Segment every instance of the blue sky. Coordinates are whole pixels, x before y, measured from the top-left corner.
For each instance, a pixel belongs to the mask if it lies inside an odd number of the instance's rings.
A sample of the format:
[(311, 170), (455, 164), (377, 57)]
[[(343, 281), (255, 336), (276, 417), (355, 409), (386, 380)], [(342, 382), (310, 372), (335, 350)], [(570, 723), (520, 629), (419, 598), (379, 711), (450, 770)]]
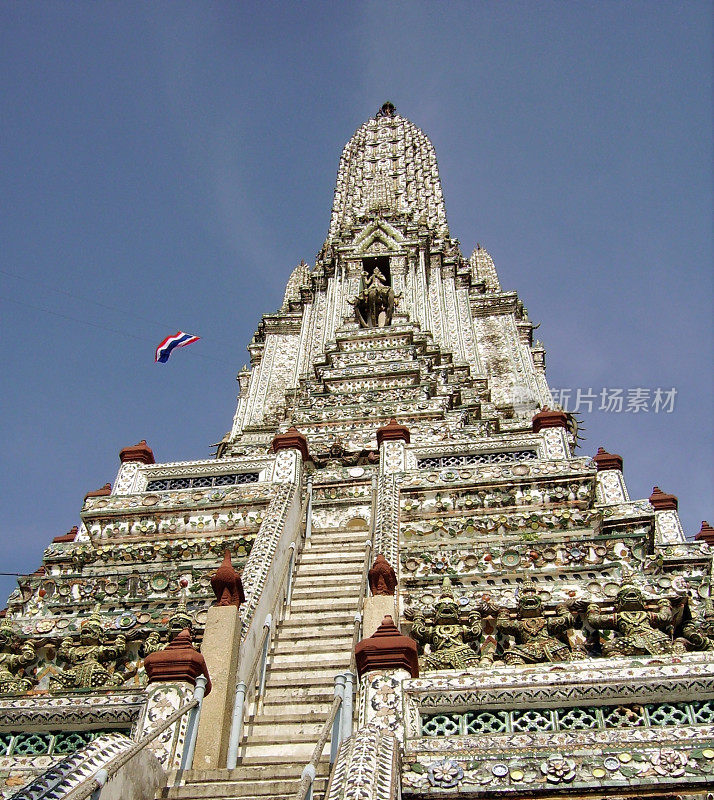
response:
[[(492, 252), (504, 287), (519, 291), (547, 349), (549, 382), (555, 387), (678, 388), (673, 413), (585, 413), (585, 454), (602, 445), (623, 455), (631, 495), (646, 498), (654, 484), (678, 495), (686, 531), (693, 535), (704, 517), (712, 520), (712, 390), (712, 4), (705, 2), (252, 3), (52, 3), (1, 2), (0, 6), (1, 134), (0, 289), (4, 362), (2, 388), (2, 572), (32, 571), (52, 537), (76, 525), (83, 495), (115, 478), (119, 449), (146, 437), (161, 462), (206, 457), (231, 424), (237, 388), (235, 377), (261, 313), (278, 308), (289, 272), (302, 258), (312, 264), (326, 234), (339, 155), (349, 136), (387, 99), (430, 136), (437, 150), (450, 227), (467, 255), (478, 240)], [(154, 345), (179, 328), (203, 337), (163, 366), (153, 364)], [(7, 596), (15, 580), (0, 577), (0, 595)]]

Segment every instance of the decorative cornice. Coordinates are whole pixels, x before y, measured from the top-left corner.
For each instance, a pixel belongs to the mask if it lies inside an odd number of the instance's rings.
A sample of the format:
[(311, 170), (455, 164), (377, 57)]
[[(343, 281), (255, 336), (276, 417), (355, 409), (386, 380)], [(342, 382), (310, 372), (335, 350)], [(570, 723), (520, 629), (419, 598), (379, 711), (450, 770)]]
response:
[(107, 482), (99, 489), (91, 491), (85, 494), (85, 502), (87, 498), (107, 496), (111, 495), (111, 484)]
[(211, 682), (204, 657), (193, 647), (189, 629), (185, 629), (176, 636), (165, 649), (147, 655), (144, 662), (149, 684), (157, 682), (188, 682), (195, 686), (196, 678), (203, 674), (207, 679), (206, 696), (211, 692)]
[(623, 467), (623, 459), (620, 455), (607, 452), (603, 447), (599, 447), (597, 453), (593, 458), (597, 471), (612, 470), (622, 471)]
[(535, 434), (544, 429), (553, 428), (567, 428), (567, 415), (564, 411), (551, 410), (546, 406), (533, 417), (532, 422), (532, 429)]
[(365, 672), (404, 669), (408, 671), (413, 679), (419, 676), (417, 649), (415, 641), (407, 636), (403, 636), (396, 627), (391, 616), (387, 615), (373, 635), (360, 641), (355, 648), (355, 656), (358, 673), (360, 678)]
[(392, 418), (387, 425), (380, 427), (377, 431), (377, 441), (380, 448), (384, 441), (403, 441), (410, 444), (410, 430), (405, 426), (399, 424), (395, 418)]
[(307, 439), (292, 425), (285, 433), (276, 435), (273, 440), (271, 446), (271, 451), (276, 453), (280, 450), (287, 449), (296, 449), (300, 452), (304, 462), (310, 459)]
[(658, 486), (654, 486), (650, 497), (648, 498), (651, 505), (657, 510), (678, 510), (678, 498), (674, 495), (663, 492)]
[(700, 531), (695, 535), (695, 540), (703, 541), (710, 545), (710, 546), (714, 546), (714, 528), (706, 521), (702, 521)]
[(155, 460), (153, 452), (145, 440), (142, 440), (135, 445), (124, 448), (120, 451), (119, 456), (121, 463), (132, 462), (138, 462), (146, 464), (154, 464)]
[(66, 534), (54, 537), (52, 540), (53, 543), (69, 543), (74, 541), (78, 533), (78, 526), (74, 525)]

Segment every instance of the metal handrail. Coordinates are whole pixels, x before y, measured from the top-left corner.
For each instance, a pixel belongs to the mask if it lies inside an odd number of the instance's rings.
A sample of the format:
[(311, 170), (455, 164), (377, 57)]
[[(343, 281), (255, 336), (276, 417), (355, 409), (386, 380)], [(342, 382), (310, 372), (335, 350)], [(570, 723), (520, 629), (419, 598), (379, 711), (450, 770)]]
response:
[(336, 759), (336, 740), (339, 741), (339, 736), (334, 735), (339, 729), (338, 712), (343, 701), (344, 681), (344, 676), (340, 675), (335, 677), (335, 696), (328, 715), (309, 761), (303, 769), (295, 800), (311, 800), (313, 782), (316, 776), (317, 767), (321, 759), (324, 748), (331, 733), (333, 737), (333, 745), (331, 753), (331, 763)]
[[(301, 507), (301, 512), (302, 528), (300, 533), (289, 547), (293, 551), (289, 560), (285, 567), (278, 585), (282, 587), (287, 574), (289, 576), (294, 569), (295, 563), (295, 553), (297, 542), (303, 537), (305, 530), (305, 513), (309, 503), (310, 493), (309, 491)], [(265, 638), (270, 635), (272, 624), (272, 614), (267, 614), (263, 624), (263, 634), (261, 642), (261, 647), (257, 649), (256, 655), (248, 673), (249, 678), (256, 675), (256, 669), (261, 659), (265, 645)], [(265, 626), (268, 621), (271, 626)], [(292, 587), (288, 585), (288, 591)]]
[[(256, 650), (256, 655), (247, 674), (247, 683), (242, 680), (236, 684), (236, 688), (226, 764), (227, 769), (236, 768), (242, 733), (245, 701), (249, 686), (258, 684), (256, 699), (259, 702), (264, 690), (267, 668), (267, 659), (272, 633), (272, 614), (268, 613), (264, 620), (260, 646)], [(306, 534), (309, 518), (306, 513), (310, 507), (312, 483), (308, 480), (308, 490), (300, 510), (301, 529), (298, 535), (289, 546), (291, 553), (277, 586), (282, 587), (287, 579), (282, 605), (282, 612), (289, 604), (292, 593), (293, 576), (296, 560), (297, 544)], [(260, 676), (258, 680), (258, 667), (260, 663)]]
[(351, 648), (350, 671), (354, 672), (356, 666), (355, 653), (356, 646), (359, 641), (361, 632), (362, 614), (360, 610), (364, 602), (368, 580), (368, 575), (371, 559), (372, 541), (369, 539), (365, 541), (365, 549), (362, 568), (360, 584), (360, 591), (358, 601), (358, 610), (355, 616)]
[[(187, 712), (199, 706), (200, 700), (196, 698), (180, 708), (172, 714), (158, 726), (149, 731), (145, 736), (128, 749), (111, 760), (90, 779), (83, 782), (64, 796), (64, 800), (85, 800), (104, 785), (108, 779), (112, 776), (138, 753), (170, 727)], [(103, 773), (99, 778), (98, 773)]]
[[(303, 770), (295, 800), (312, 800), (312, 787), (319, 761), (331, 730), (333, 735), (331, 755), (331, 764), (335, 761), (340, 741), (348, 738), (352, 733), (353, 690), (356, 666), (355, 648), (360, 638), (362, 619), (361, 609), (366, 595), (371, 556), (376, 527), (376, 481), (373, 480), (372, 512), (370, 530), (370, 538), (365, 541), (365, 549), (362, 567), (357, 611), (354, 621), (349, 671), (335, 678), (335, 689), (336, 695), (328, 716), (310, 760)], [(341, 719), (336, 719), (341, 706)]]
[(368, 576), (376, 529), (377, 499), (377, 480), (375, 475), (372, 481), (371, 517), (370, 524), (370, 538), (365, 541), (365, 549), (360, 584), (360, 592), (358, 602), (358, 611), (355, 616), (353, 632), (350, 666), (350, 671), (354, 673), (356, 668), (356, 664), (355, 649), (360, 637), (361, 632), (362, 614), (360, 610), (363, 606), (368, 584)]

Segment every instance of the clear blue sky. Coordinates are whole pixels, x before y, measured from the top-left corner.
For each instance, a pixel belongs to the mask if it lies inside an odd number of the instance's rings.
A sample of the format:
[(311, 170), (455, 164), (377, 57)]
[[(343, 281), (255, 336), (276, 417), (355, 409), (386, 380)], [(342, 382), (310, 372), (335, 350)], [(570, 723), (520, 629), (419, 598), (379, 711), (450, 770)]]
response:
[[(704, 2), (267, 3), (263, 2), (1, 3), (0, 8), (1, 128), (0, 291), (2, 299), (2, 571), (33, 571), (50, 539), (78, 523), (83, 494), (115, 478), (119, 449), (146, 437), (160, 461), (203, 458), (231, 425), (237, 387), (234, 379), (261, 313), (278, 308), (289, 271), (303, 257), (311, 264), (325, 237), (340, 150), (355, 129), (387, 99), (430, 136), (437, 149), (450, 227), (467, 255), (478, 240), (491, 251), (505, 287), (519, 290), (548, 350), (548, 378), (555, 387), (678, 388), (674, 413), (585, 414), (585, 454), (602, 445), (623, 455), (631, 494), (646, 498), (655, 484), (678, 495), (687, 533), (714, 516), (712, 496), (712, 3)], [(153, 347), (177, 327), (203, 337), (163, 366), (153, 364)], [(0, 607), (15, 581), (0, 578)]]

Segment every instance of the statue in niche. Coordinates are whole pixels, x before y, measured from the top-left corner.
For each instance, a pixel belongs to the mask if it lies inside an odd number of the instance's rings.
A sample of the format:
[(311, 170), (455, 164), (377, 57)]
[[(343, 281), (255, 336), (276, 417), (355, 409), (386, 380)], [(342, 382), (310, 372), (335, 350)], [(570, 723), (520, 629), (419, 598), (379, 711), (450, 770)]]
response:
[(378, 451), (367, 450), (353, 451), (348, 450), (343, 440), (338, 437), (332, 443), (327, 451), (312, 455), (312, 460), (316, 468), (321, 469), (333, 463), (346, 467), (368, 464), (375, 464), (379, 462), (379, 455)]
[(168, 620), (167, 629), (167, 635), (165, 639), (162, 636), (159, 631), (152, 630), (146, 639), (141, 645), (140, 652), (142, 656), (165, 649), (178, 635), (182, 630), (187, 629), (192, 633), (193, 619), (190, 613), (188, 613), (185, 600), (182, 600), (175, 611)]
[(82, 625), (77, 642), (73, 637), (64, 638), (58, 650), (57, 658), (66, 662), (71, 666), (50, 677), (50, 690), (102, 688), (114, 688), (122, 685), (129, 675), (117, 668), (117, 661), (126, 654), (126, 637), (120, 633), (112, 644), (105, 644), (105, 635), (99, 614), (95, 611)]
[(417, 612), (413, 619), (412, 636), (423, 644), (429, 644), (431, 652), (420, 657), (420, 667), (426, 670), (457, 669), (467, 669), (479, 666), (479, 655), (469, 643), (479, 640), (482, 632), (481, 612), (473, 612), (469, 617), (467, 626), (461, 623), (459, 617), (459, 606), (454, 598), (449, 579), (444, 577), (442, 593), (435, 607), (434, 623), (428, 625), (422, 612)]
[(370, 328), (385, 327), (391, 325), (393, 314), (399, 299), (395, 294), (393, 288), (386, 283), (386, 278), (380, 270), (376, 267), (371, 273), (363, 272), (362, 277), (363, 288), (354, 300), (347, 301), (354, 307), (356, 319), (362, 328)]
[(522, 664), (570, 661), (572, 657), (571, 648), (557, 637), (574, 625), (574, 615), (564, 606), (559, 606), (554, 617), (546, 618), (543, 612), (542, 601), (533, 582), (528, 580), (521, 585), (518, 597), (517, 615), (515, 619), (497, 617), (496, 622), (497, 630), (515, 637), (515, 644), (504, 651), (504, 661), (508, 664)]
[(9, 620), (4, 619), (0, 625), (0, 695), (22, 693), (32, 688), (33, 682), (30, 678), (20, 676), (19, 672), (36, 660), (35, 648), (32, 642), (28, 640), (20, 640), (14, 628)]
[(603, 614), (595, 603), (588, 605), (587, 620), (592, 627), (598, 630), (613, 630), (620, 634), (602, 644), (602, 654), (606, 657), (670, 654), (673, 650), (672, 641), (664, 630), (672, 624), (673, 614), (671, 603), (666, 599), (659, 599), (658, 604), (659, 610), (655, 612), (647, 611), (643, 592), (628, 579), (621, 587), (616, 596), (613, 613)]
[(688, 621), (683, 627), (682, 632), (687, 641), (695, 650), (714, 650), (714, 604), (711, 600), (707, 600), (705, 604), (704, 614)]

